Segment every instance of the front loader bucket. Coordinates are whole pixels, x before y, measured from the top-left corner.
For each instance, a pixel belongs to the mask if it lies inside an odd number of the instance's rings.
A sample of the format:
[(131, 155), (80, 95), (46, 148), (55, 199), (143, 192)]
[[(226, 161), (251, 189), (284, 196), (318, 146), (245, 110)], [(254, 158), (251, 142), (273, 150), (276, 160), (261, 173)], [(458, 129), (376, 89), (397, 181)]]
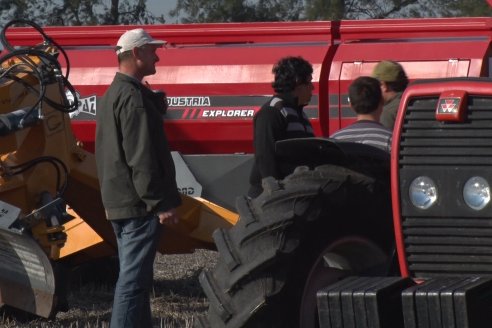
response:
[(6, 305), (47, 318), (54, 314), (56, 308), (55, 285), (55, 280), (53, 268), (47, 256), (32, 237), (2, 230), (0, 230), (0, 305)]

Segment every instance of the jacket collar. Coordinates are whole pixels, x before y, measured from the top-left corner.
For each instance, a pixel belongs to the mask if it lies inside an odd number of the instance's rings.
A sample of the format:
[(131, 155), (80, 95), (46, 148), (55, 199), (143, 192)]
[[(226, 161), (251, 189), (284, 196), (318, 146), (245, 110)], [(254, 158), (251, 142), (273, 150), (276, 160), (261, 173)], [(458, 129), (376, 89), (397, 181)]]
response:
[(115, 76), (115, 80), (116, 78), (117, 80), (131, 83), (139, 87), (139, 89), (142, 84), (141, 81), (140, 81), (133, 77), (129, 75), (119, 72), (117, 72)]
[(276, 97), (278, 97), (282, 99), (283, 101), (283, 105), (286, 107), (288, 107), (296, 109), (301, 109), (305, 106), (302, 106), (298, 105), (298, 97), (296, 97), (291, 93), (284, 93), (282, 94), (276, 94)]

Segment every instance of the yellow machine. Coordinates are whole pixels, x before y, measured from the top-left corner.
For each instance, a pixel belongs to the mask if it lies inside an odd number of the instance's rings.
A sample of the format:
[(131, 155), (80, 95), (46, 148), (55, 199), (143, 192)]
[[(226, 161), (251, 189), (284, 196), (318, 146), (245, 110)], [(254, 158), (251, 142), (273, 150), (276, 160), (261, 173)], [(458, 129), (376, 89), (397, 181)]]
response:
[[(0, 305), (5, 304), (46, 318), (56, 313), (61, 295), (61, 278), (57, 266), (61, 264), (68, 268), (91, 260), (116, 254), (116, 244), (111, 225), (106, 219), (100, 196), (94, 156), (79, 146), (72, 132), (68, 113), (76, 108), (77, 101), (70, 103), (65, 94), (73, 90), (57, 59), (61, 49), (39, 29), (45, 40), (44, 44), (32, 49), (16, 49), (6, 46), (11, 51), (0, 59), (0, 272)], [(181, 253), (192, 252), (197, 248), (215, 249), (211, 234), (216, 228), (232, 226), (237, 221), (238, 215), (205, 200), (183, 196), (183, 205), (179, 208), (180, 224), (165, 229), (158, 249), (161, 253)]]

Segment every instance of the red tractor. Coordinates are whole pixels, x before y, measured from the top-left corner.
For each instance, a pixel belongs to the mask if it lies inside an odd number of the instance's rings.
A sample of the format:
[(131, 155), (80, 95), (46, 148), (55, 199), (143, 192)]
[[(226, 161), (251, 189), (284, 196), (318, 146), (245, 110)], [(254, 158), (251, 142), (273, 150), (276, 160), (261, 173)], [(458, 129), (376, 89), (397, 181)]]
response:
[(240, 219), (233, 228), (214, 232), (214, 238), (220, 253), (219, 263), (213, 271), (201, 273), (200, 281), (210, 301), (209, 315), (201, 323), (203, 327), (403, 327), (407, 328), (446, 327), (488, 327), (492, 318), (492, 251), (491, 192), (492, 174), (489, 170), (492, 140), (492, 79), (454, 78), (414, 82), (405, 92), (399, 109), (392, 147), (391, 160), (368, 146), (343, 143), (328, 139), (280, 141), (277, 146), (278, 154), (298, 153), (305, 159), (293, 174), (281, 181), (264, 179), (265, 192), (255, 200), (241, 198), (238, 202)]

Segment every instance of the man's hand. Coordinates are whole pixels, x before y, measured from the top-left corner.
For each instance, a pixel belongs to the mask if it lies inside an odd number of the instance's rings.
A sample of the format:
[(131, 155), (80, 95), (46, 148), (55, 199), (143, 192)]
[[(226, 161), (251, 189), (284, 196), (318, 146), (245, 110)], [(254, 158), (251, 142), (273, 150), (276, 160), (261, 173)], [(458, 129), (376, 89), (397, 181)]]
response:
[(165, 212), (158, 212), (157, 215), (159, 219), (160, 224), (176, 224), (179, 222), (179, 218), (178, 216), (175, 208)]

